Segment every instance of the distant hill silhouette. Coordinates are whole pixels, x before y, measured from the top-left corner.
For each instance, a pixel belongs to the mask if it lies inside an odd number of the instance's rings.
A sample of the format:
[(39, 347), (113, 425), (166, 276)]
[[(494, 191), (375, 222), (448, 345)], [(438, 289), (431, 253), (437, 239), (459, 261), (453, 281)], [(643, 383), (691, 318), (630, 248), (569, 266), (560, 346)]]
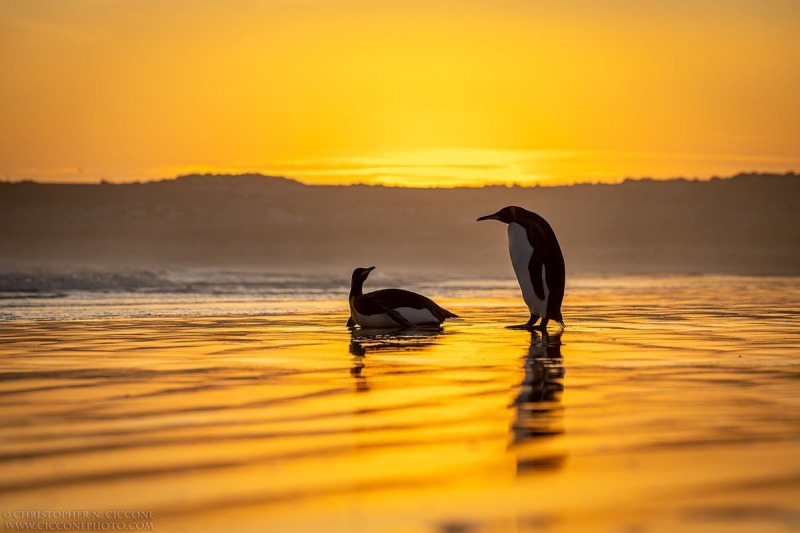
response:
[(449, 271), (456, 275), (510, 275), (505, 225), (475, 222), (476, 218), (507, 205), (519, 205), (538, 212), (550, 221), (560, 239), (570, 273), (689, 273), (800, 274), (800, 175), (745, 174), (707, 181), (669, 180), (629, 180), (621, 184), (548, 187), (501, 187), (438, 189), (417, 189), (376, 186), (308, 186), (289, 179), (256, 175), (192, 175), (157, 182), (122, 184), (78, 184), (0, 183), (0, 269), (77, 267), (159, 267), (184, 266), (243, 267), (279, 271), (348, 271), (355, 266), (378, 265), (384, 269)]

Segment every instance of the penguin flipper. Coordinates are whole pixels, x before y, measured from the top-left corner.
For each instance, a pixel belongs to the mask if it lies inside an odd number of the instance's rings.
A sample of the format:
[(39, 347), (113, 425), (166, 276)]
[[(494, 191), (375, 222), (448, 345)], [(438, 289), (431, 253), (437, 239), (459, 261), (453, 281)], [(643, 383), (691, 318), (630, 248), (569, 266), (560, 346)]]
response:
[(381, 306), (382, 309), (389, 317), (400, 325), (406, 327), (413, 327), (413, 324), (400, 314), (399, 312), (392, 308), (384, 306)]
[(356, 324), (352, 315), (351, 315), (348, 320), (346, 326), (349, 330), (350, 329), (354, 328)]
[(531, 257), (528, 267), (529, 273), (535, 294), (539, 299), (544, 300), (545, 298), (544, 285), (544, 274), (543, 270), (545, 259), (545, 254), (534, 252)]

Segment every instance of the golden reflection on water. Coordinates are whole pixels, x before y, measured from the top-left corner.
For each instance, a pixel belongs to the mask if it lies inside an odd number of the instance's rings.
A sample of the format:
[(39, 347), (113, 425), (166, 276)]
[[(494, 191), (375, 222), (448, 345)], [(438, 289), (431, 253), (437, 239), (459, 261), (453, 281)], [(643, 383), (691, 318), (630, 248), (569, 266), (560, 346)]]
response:
[(523, 379), (514, 403), (516, 414), (512, 425), (511, 446), (517, 458), (517, 475), (529, 472), (535, 473), (562, 467), (567, 457), (565, 450), (543, 455), (538, 453), (540, 440), (564, 433), (563, 424), (564, 411), (560, 401), (560, 396), (564, 389), (563, 380), (565, 376), (564, 363), (561, 354), (561, 332), (553, 334), (530, 331), (531, 343), (523, 364)]
[(561, 334), (505, 329), (524, 315), (517, 299), (443, 301), (463, 318), (435, 330), (346, 331), (344, 312), (319, 311), (275, 317), (212, 317), (21, 322), (0, 325), (0, 509), (152, 509), (156, 528), (165, 531), (504, 531), (789, 531), (800, 527), (800, 290), (795, 280), (765, 280), (746, 296), (735, 278), (700, 290), (695, 285), (574, 291), (565, 302), (567, 329)]

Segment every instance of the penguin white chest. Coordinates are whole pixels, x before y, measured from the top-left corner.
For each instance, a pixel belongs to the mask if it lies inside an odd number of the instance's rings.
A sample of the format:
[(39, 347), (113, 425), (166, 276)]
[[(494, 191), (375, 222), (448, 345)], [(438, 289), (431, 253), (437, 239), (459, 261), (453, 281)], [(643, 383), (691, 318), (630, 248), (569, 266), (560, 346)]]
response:
[[(512, 264), (522, 292), (523, 298), (531, 312), (541, 316), (545, 316), (547, 305), (548, 288), (545, 279), (545, 268), (542, 264), (542, 271), (531, 273), (529, 269), (530, 262), (534, 249), (528, 239), (525, 227), (513, 222), (508, 225), (509, 248)], [(539, 298), (535, 292), (531, 275), (541, 275), (544, 289), (544, 299)]]

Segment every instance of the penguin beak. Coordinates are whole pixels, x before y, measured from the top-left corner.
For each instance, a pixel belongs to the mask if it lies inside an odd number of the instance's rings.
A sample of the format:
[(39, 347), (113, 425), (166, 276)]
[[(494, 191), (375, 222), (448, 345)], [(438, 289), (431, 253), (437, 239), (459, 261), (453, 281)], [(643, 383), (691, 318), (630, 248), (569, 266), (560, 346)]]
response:
[(500, 212), (488, 215), (479, 217), (476, 221), (491, 220), (500, 220), (499, 215), (499, 213)]
[(368, 268), (365, 270), (368, 272), (370, 272), (376, 268), (375, 266), (372, 266)]

